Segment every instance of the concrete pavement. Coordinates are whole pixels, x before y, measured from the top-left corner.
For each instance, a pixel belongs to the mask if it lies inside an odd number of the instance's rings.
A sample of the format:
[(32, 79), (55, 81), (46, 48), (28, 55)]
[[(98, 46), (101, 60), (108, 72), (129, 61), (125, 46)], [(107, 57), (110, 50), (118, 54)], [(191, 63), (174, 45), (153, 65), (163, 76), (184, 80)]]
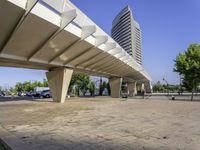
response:
[(88, 149), (86, 150), (144, 150), (196, 150), (199, 148), (200, 136), (200, 118), (200, 102), (180, 101), (174, 101), (131, 99), (124, 101), (124, 99), (113, 99), (106, 97), (100, 98), (75, 98), (68, 100), (63, 104), (41, 101), (43, 102), (28, 101), (23, 103), (23, 102), (18, 101), (14, 103), (6, 102), (0, 103), (0, 126), (31, 149), (32, 148), (42, 150), (52, 150), (56, 149), (63, 150), (69, 149), (80, 150)]

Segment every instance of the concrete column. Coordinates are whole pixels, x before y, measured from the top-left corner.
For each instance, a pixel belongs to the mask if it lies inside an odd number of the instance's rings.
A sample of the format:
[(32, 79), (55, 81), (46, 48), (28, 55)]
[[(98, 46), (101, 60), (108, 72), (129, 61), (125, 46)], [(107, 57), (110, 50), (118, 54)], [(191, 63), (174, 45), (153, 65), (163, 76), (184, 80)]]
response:
[(128, 92), (130, 97), (133, 97), (135, 94), (135, 84), (133, 83), (129, 83), (127, 84), (128, 88)]
[(73, 72), (73, 70), (65, 68), (59, 68), (57, 69), (56, 69), (52, 71), (46, 73), (46, 74), (48, 81), (50, 89), (52, 93), (53, 101), (56, 102), (64, 103), (66, 98), (66, 96), (70, 82)]
[(137, 82), (135, 82), (134, 85), (134, 95), (137, 95)]
[(141, 86), (141, 91), (145, 91), (144, 83), (142, 83)]
[(133, 82), (135, 83), (128, 83), (128, 86), (129, 96), (132, 97), (136, 95), (137, 95), (137, 82)]
[(122, 78), (110, 78), (109, 81), (110, 86), (111, 90), (111, 97), (116, 98), (120, 98), (120, 94), (122, 81)]
[(139, 91), (141, 91), (141, 84), (139, 82), (136, 86), (136, 90)]

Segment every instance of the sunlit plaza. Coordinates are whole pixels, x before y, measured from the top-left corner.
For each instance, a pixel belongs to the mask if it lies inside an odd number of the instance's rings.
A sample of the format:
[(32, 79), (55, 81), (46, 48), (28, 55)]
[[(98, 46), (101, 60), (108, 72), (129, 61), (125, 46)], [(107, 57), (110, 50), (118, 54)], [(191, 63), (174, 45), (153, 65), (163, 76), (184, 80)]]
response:
[(130, 0), (97, 0), (93, 1), (67, 0), (0, 0), (0, 150), (200, 150), (200, 51), (199, 36), (200, 22), (198, 18), (200, 1), (195, 0), (186, 1), (182, 0), (153, 1), (140, 0), (136, 1)]
[[(200, 128), (198, 127), (200, 123), (200, 101), (181, 101), (180, 99), (177, 101), (173, 101), (164, 96), (151, 96), (153, 97), (142, 99), (139, 97), (136, 99), (115, 99), (107, 97), (85, 98), (68, 98), (64, 104), (52, 103), (51, 99), (25, 100), (17, 100), (0, 102), (0, 122), (2, 127), (0, 129), (0, 136), (6, 142), (16, 149), (28, 149), (53, 150), (58, 149), (81, 150), (85, 149), (90, 150), (143, 150), (167, 150), (171, 149), (192, 150), (199, 150), (200, 132)], [(186, 95), (185, 100), (189, 99)]]

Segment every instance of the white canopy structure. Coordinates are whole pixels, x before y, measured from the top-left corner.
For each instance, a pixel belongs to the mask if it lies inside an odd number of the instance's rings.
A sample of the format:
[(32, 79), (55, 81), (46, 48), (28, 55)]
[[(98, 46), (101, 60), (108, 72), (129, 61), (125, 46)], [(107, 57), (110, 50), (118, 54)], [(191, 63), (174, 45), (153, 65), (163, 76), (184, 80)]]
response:
[[(114, 79), (122, 78), (130, 82), (149, 82), (150, 77), (141, 66), (107, 34), (101, 29), (73, 4), (68, 0), (7, 0), (1, 0), (0, 3), (0, 66), (7, 66), (28, 68), (50, 70), (49, 74), (55, 74), (52, 78), (58, 75), (59, 70), (61, 72), (59, 76), (55, 81), (49, 82), (53, 95), (54, 100), (63, 102), (62, 98), (55, 95), (59, 95), (54, 89), (55, 82), (61, 82), (60, 79), (64, 82), (66, 72), (66, 80), (70, 80), (73, 70), (93, 75), (99, 75)], [(63, 85), (59, 88), (67, 90), (68, 85)], [(67, 91), (61, 91), (60, 95), (64, 93)], [(50, 78), (47, 73), (48, 80)], [(67, 72), (72, 69), (72, 72)]]

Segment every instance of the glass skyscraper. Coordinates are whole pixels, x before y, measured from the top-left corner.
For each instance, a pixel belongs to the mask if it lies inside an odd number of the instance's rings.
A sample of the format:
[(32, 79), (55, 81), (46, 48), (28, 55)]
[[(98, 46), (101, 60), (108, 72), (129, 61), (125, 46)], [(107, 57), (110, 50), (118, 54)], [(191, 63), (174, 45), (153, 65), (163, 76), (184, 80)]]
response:
[(141, 51), (141, 32), (139, 24), (136, 22), (133, 16), (131, 8), (128, 6), (126, 6), (115, 18), (112, 23), (112, 28), (111, 35), (114, 40), (130, 55), (135, 59), (137, 63), (141, 65), (142, 64)]

